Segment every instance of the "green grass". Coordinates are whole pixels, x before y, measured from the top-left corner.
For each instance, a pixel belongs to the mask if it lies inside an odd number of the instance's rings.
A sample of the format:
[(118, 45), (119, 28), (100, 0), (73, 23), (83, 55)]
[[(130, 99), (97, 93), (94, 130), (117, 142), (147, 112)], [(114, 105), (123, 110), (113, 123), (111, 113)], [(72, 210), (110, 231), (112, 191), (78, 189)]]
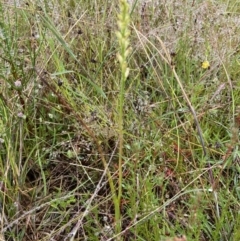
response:
[[(128, 12), (123, 6), (125, 1), (50, 1), (32, 1), (23, 5), (0, 3), (0, 190), (0, 218), (1, 240), (23, 241), (28, 240), (154, 240), (180, 241), (191, 240), (235, 241), (240, 239), (240, 217), (239, 212), (240, 200), (239, 177), (240, 170), (239, 147), (240, 107), (239, 88), (239, 23), (240, 4), (235, 0), (224, 1), (216, 3), (209, 1), (156, 1), (132, 1)], [(209, 61), (210, 68), (202, 68), (203, 61)]]

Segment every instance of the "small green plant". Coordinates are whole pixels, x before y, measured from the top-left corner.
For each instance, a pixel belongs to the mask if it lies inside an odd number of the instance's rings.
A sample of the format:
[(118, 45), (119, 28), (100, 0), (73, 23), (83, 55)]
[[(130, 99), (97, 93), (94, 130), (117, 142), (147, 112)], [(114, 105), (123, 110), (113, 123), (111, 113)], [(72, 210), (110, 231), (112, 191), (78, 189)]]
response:
[(129, 74), (129, 71), (127, 59), (130, 51), (129, 46), (129, 38), (130, 32), (129, 27), (130, 19), (129, 6), (126, 0), (120, 0), (119, 2), (120, 12), (118, 16), (118, 31), (116, 34), (118, 39), (119, 45), (119, 50), (117, 54), (117, 58), (119, 62), (121, 74), (120, 73), (119, 91), (117, 107), (117, 113), (116, 113), (118, 121), (117, 120), (118, 125), (119, 141), (118, 156), (119, 154), (118, 169), (118, 193), (115, 202), (115, 211), (116, 229), (116, 233), (120, 233), (121, 229), (121, 219), (120, 208), (122, 196), (122, 171), (123, 161), (124, 139), (124, 111), (125, 89), (125, 83)]

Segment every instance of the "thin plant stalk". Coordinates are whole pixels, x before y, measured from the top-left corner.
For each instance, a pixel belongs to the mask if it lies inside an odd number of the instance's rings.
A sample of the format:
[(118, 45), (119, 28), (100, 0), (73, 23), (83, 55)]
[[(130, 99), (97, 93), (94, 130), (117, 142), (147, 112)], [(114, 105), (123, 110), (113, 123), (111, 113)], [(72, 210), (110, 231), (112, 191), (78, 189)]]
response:
[(118, 99), (118, 104), (117, 109), (118, 119), (119, 141), (119, 145), (118, 176), (118, 183), (117, 206), (115, 206), (115, 213), (116, 227), (115, 229), (116, 233), (121, 232), (121, 216), (120, 209), (122, 194), (122, 177), (123, 179), (122, 170), (123, 159), (124, 137), (124, 105), (125, 87), (125, 83), (129, 73), (129, 69), (127, 65), (127, 57), (129, 54), (129, 38), (130, 32), (128, 28), (130, 20), (129, 6), (126, 0), (119, 0), (120, 9), (120, 13), (118, 16), (118, 31), (116, 34), (118, 39), (119, 45), (119, 51), (117, 55), (118, 60), (120, 65), (121, 74), (120, 83), (120, 87)]

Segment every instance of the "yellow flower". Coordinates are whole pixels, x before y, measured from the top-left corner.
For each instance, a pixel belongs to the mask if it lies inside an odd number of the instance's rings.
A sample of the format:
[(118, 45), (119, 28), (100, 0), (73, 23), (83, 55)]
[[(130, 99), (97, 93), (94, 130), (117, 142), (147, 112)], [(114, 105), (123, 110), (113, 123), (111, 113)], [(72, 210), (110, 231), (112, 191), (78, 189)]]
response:
[(205, 60), (204, 62), (203, 60), (202, 67), (204, 69), (206, 69), (210, 67), (210, 65), (209, 61)]

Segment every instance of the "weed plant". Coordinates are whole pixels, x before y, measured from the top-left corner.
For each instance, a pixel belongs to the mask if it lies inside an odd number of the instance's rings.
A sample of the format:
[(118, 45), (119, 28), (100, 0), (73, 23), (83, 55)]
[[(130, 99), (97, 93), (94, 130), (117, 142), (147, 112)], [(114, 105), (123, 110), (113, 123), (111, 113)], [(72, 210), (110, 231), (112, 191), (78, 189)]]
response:
[(0, 2), (0, 196), (0, 240), (26, 241), (71, 240), (156, 240), (179, 241), (194, 240), (233, 241), (240, 240), (240, 192), (239, 129), (240, 125), (239, 44), (240, 5), (237, 0), (219, 1), (186, 1), (182, 0), (154, 1), (115, 1), (15, 1), (5, 0)]

